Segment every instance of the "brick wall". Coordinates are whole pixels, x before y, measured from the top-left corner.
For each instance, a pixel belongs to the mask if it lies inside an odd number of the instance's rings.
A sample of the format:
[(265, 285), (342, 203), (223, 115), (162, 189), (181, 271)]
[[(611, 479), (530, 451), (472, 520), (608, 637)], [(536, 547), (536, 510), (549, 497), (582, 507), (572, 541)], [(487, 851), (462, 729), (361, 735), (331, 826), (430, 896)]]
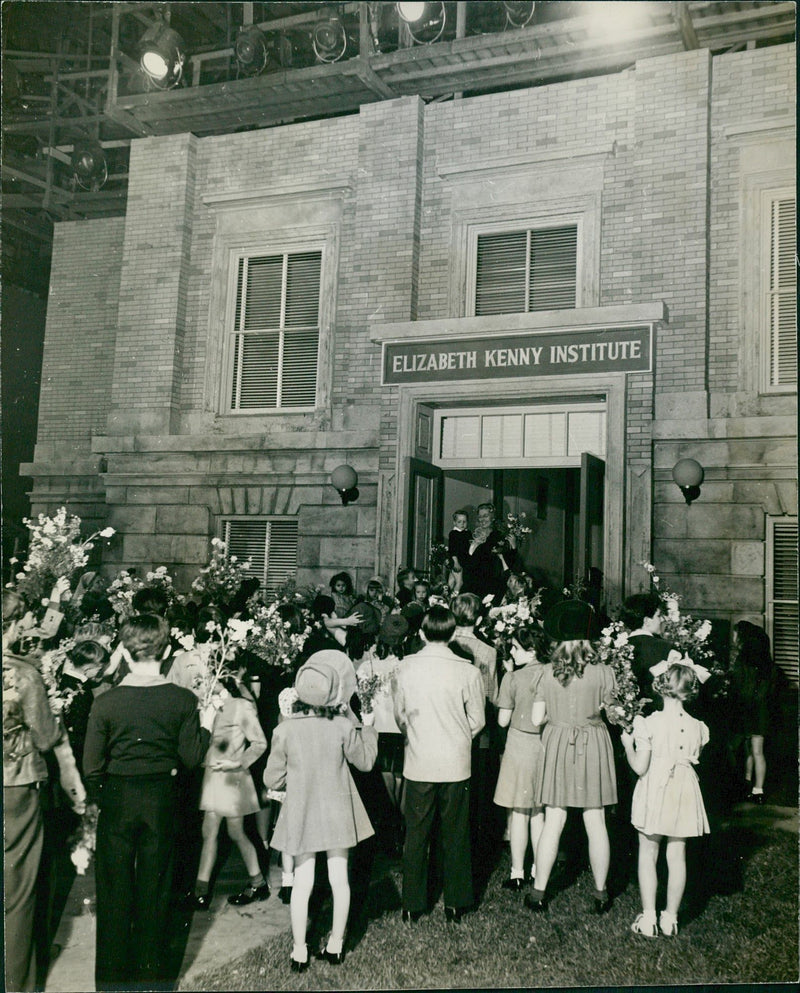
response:
[(114, 349), (125, 218), (111, 218), (102, 220), (56, 223), (54, 230), (53, 257), (44, 346), (37, 440), (37, 459), (47, 459), (91, 454), (91, 435), (103, 433), (110, 404), (114, 365)]

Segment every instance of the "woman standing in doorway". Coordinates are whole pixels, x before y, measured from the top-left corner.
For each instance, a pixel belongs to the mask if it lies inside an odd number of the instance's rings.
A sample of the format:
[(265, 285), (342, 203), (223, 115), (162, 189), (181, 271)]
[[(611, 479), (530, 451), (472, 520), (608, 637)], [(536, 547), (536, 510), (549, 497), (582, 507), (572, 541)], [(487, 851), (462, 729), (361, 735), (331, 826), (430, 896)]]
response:
[[(477, 509), (477, 524), (463, 562), (463, 581), (462, 592), (474, 592), (482, 601), (487, 595), (496, 596), (503, 594), (505, 574), (513, 565), (516, 541), (513, 535), (504, 535), (498, 528), (495, 522), (495, 509), (492, 503), (481, 503)], [(503, 549), (502, 555), (498, 547), (504, 542), (508, 547)]]

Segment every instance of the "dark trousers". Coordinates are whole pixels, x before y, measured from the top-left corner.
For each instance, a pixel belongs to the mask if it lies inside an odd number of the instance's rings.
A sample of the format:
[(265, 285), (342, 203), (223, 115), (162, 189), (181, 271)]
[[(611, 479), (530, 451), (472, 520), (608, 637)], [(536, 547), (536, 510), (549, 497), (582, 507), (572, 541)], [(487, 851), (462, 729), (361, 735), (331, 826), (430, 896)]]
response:
[(97, 907), (97, 928), (95, 978), (97, 990), (153, 989), (168, 985), (163, 965), (174, 846), (174, 828), (177, 794), (175, 777), (166, 776), (109, 777), (104, 785), (98, 825), (95, 864)]
[(431, 783), (405, 780), (405, 809), (406, 833), (403, 854), (403, 909), (411, 912), (424, 911), (427, 907), (427, 889), (430, 841), (436, 812), (439, 814), (443, 852), (444, 900), (447, 907), (462, 908), (470, 906), (473, 902), (470, 838), (470, 781)]
[(40, 796), (37, 784), (22, 786), (6, 786), (3, 791), (4, 813), (4, 848), (5, 862), (4, 885), (5, 911), (5, 988), (10, 991), (29, 991), (35, 989), (36, 969), (33, 935), (35, 900), (35, 886), (42, 852), (43, 836)]

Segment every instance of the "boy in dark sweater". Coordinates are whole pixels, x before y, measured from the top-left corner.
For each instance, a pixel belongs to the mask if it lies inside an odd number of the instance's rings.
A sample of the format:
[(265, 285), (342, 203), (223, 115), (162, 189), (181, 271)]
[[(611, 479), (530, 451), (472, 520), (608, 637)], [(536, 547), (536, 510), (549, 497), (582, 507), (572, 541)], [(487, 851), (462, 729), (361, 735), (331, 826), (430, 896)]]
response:
[(130, 673), (115, 687), (94, 700), (87, 729), (83, 762), (88, 802), (99, 804), (96, 852), (97, 931), (95, 973), (96, 990), (172, 989), (163, 964), (176, 818), (178, 765), (192, 768), (201, 764), (209, 743), (215, 708), (208, 706), (201, 714), (193, 692), (168, 682), (160, 673), (160, 664), (169, 652), (170, 638), (167, 622), (152, 613), (131, 617), (119, 631)]

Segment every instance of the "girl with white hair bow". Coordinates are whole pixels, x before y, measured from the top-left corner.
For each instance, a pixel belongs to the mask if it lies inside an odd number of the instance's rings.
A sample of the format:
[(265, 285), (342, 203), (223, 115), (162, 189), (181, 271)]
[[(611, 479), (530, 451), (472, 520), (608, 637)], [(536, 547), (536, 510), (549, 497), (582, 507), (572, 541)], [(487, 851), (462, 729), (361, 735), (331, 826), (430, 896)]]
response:
[[(639, 777), (633, 793), (631, 819), (639, 834), (638, 876), (643, 909), (631, 926), (633, 931), (646, 937), (657, 937), (659, 927), (663, 935), (674, 936), (678, 930), (678, 914), (686, 883), (686, 839), (709, 833), (709, 827), (698, 778), (694, 768), (709, 737), (707, 726), (684, 711), (684, 702), (697, 696), (700, 684), (709, 677), (709, 671), (673, 650), (667, 658), (650, 669), (654, 677), (653, 689), (663, 700), (663, 710), (634, 718), (633, 734), (623, 732), (621, 738), (629, 765)], [(657, 863), (660, 845), (665, 837), (668, 873), (666, 907), (656, 922)]]

